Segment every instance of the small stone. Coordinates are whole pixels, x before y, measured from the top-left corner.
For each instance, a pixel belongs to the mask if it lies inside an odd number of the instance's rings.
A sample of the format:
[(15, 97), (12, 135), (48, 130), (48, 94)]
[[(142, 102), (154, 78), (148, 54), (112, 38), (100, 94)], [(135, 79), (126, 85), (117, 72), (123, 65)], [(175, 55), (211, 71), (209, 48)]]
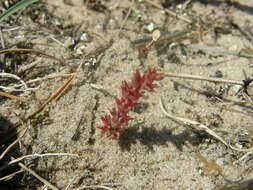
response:
[(71, 37), (68, 37), (64, 43), (64, 47), (68, 48), (72, 46), (72, 44), (73, 46), (75, 42), (74, 41)]
[(145, 26), (145, 28), (148, 32), (152, 32), (153, 31), (155, 27), (154, 23), (150, 22), (152, 23), (149, 23), (149, 24)]
[(177, 9), (182, 9), (183, 8), (183, 4), (179, 4), (175, 7), (177, 7)]
[(96, 58), (90, 58), (89, 60), (85, 61), (85, 65), (88, 66), (93, 66), (94, 68), (95, 64), (96, 66), (97, 60)]
[(229, 47), (230, 52), (231, 51), (237, 51), (238, 50), (238, 46), (235, 44)]
[(82, 45), (76, 48), (75, 49), (75, 53), (76, 55), (80, 55), (84, 54), (84, 51), (86, 47), (85, 45)]
[(81, 37), (80, 38), (81, 41), (85, 41), (85, 42), (89, 41), (89, 37), (87, 33), (82, 33)]

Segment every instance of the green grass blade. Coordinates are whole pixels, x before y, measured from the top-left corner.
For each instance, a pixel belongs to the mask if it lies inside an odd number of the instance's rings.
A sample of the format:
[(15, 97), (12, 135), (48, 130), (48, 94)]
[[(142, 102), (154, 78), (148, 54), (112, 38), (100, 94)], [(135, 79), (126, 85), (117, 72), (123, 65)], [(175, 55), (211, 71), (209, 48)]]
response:
[(19, 10), (28, 6), (33, 3), (37, 2), (39, 0), (25, 0), (21, 1), (17, 3), (11, 7), (7, 10), (3, 12), (0, 16), (0, 22), (1, 22), (5, 19), (9, 17), (9, 16), (13, 14)]

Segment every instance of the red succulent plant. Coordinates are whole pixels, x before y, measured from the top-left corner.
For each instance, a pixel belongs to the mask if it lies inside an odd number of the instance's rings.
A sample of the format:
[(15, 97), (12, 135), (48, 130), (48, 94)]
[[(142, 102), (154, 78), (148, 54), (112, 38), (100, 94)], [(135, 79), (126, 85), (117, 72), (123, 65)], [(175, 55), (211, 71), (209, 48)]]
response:
[(107, 133), (111, 135), (113, 139), (119, 139), (120, 135), (126, 130), (121, 126), (127, 126), (129, 121), (134, 119), (127, 114), (134, 109), (137, 105), (140, 98), (144, 96), (144, 92), (147, 91), (153, 92), (155, 88), (159, 87), (153, 82), (161, 80), (164, 78), (164, 73), (157, 72), (155, 68), (150, 68), (145, 74), (141, 75), (137, 69), (134, 74), (131, 82), (123, 81), (121, 87), (122, 97), (116, 99), (116, 107), (109, 111), (111, 113), (101, 117), (103, 125), (96, 127), (102, 130), (102, 132)]

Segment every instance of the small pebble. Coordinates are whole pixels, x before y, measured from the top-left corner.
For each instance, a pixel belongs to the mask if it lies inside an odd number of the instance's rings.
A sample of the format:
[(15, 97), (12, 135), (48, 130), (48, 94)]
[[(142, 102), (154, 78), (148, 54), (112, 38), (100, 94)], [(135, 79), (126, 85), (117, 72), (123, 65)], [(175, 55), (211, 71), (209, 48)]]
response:
[(151, 22), (151, 23), (145, 26), (145, 28), (148, 32), (152, 32), (153, 31), (155, 27), (154, 23)]

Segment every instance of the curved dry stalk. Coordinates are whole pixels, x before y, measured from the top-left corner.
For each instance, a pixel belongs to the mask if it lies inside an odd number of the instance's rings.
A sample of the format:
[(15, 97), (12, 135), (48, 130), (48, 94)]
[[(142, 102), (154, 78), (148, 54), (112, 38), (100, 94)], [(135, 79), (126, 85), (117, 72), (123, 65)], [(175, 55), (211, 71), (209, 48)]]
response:
[(34, 90), (34, 88), (28, 88), (27, 84), (18, 76), (10, 73), (1, 72), (3, 73), (0, 73), (0, 77), (12, 78), (13, 79), (18, 80), (21, 84), (19, 85), (24, 86), (24, 89), (16, 89), (12, 87), (0, 86), (0, 89), (2, 89), (6, 91), (16, 91), (16, 92), (20, 91), (24, 92), (25, 91)]
[(222, 138), (212, 130), (210, 129), (206, 126), (196, 121), (192, 120), (186, 118), (178, 117), (172, 115), (167, 112), (163, 102), (161, 97), (160, 100), (160, 105), (161, 109), (165, 115), (171, 119), (176, 120), (183, 123), (187, 125), (190, 125), (196, 128), (203, 130), (215, 138), (220, 141), (225, 145), (230, 148), (237, 151), (244, 152), (251, 152), (253, 151), (253, 147), (246, 149), (242, 149), (234, 147), (228, 143)]
[[(21, 78), (16, 75), (10, 73), (6, 73), (2, 72), (1, 74), (0, 72), (0, 77), (14, 78), (15, 79), (21, 82), (24, 87), (25, 85), (25, 88), (28, 88), (26, 84)], [(5, 87), (4, 87), (0, 86), (0, 88), (7, 88)]]

